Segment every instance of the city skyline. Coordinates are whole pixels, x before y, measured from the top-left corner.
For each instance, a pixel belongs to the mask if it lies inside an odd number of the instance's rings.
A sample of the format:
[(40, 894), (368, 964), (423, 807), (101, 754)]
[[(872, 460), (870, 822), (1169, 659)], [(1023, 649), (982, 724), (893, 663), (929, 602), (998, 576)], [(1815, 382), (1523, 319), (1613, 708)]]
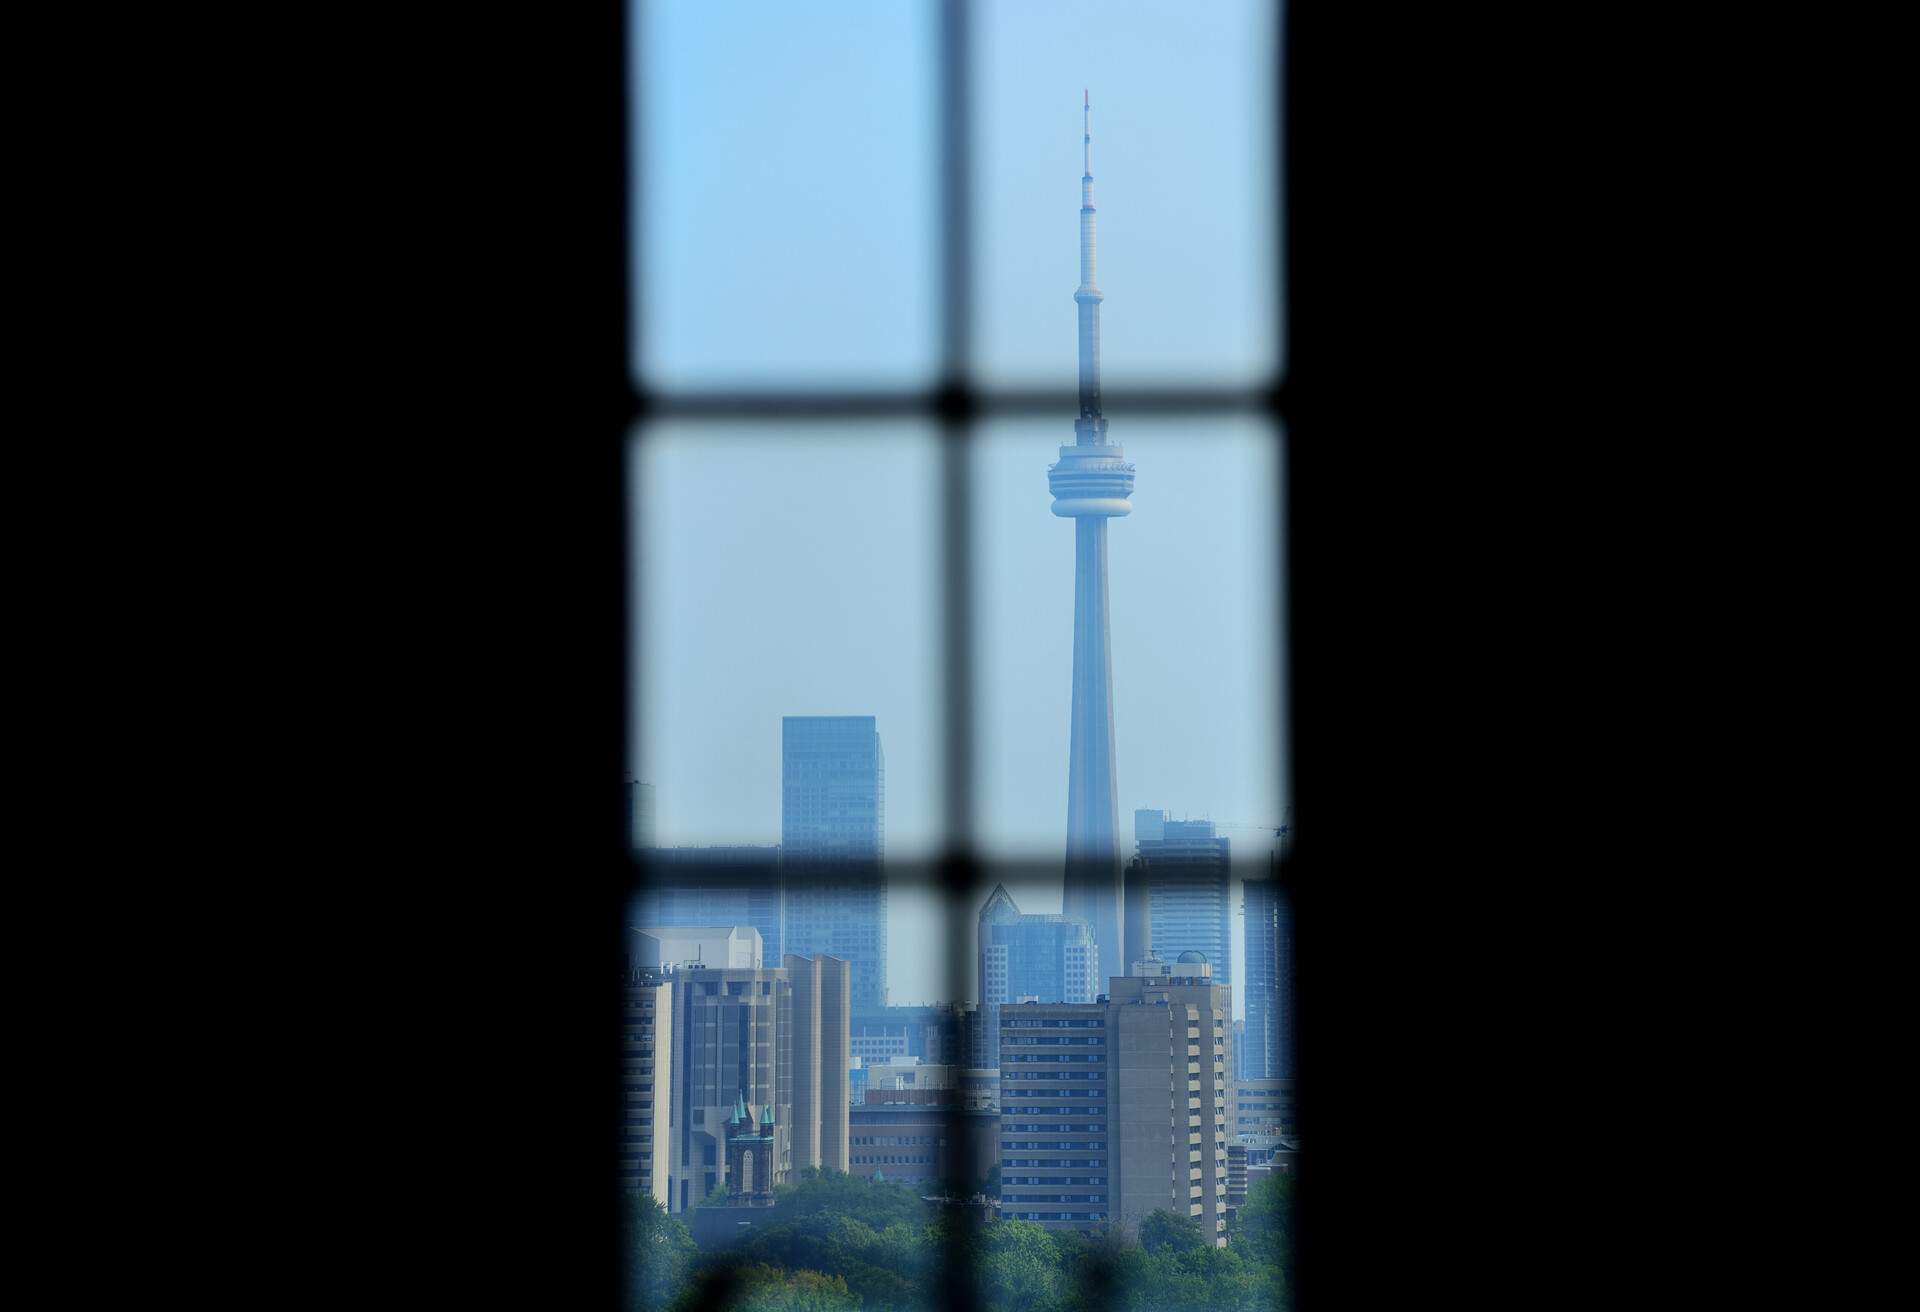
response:
[[(1080, 107), (1080, 285), (1056, 284), (1055, 298), (1077, 300), (1080, 411), (1072, 446), (1061, 446), (1058, 419), (988, 421), (970, 449), (974, 490), (976, 826), (967, 843), (988, 860), (1030, 862), (1084, 847), (1113, 869), (1098, 907), (1067, 892), (1064, 871), (1050, 890), (1022, 883), (1022, 904), (1088, 919), (1102, 948), (1101, 975), (1122, 974), (1119, 813), (1148, 805), (1250, 827), (1268, 825), (1288, 791), (1277, 725), (1280, 596), (1274, 435), (1262, 421), (1228, 415), (1178, 421), (1127, 416), (1127, 450), (1107, 445), (1100, 365), (1110, 339), (1129, 362), (1128, 333), (1165, 334), (1174, 285), (1122, 261), (1143, 288), (1117, 337), (1101, 335), (1094, 252), (1089, 95)], [(642, 678), (633, 705), (634, 775), (655, 785), (654, 825), (661, 847), (774, 844), (781, 819), (777, 755), (761, 749), (787, 716), (870, 715), (885, 727), (892, 754), (885, 838), (888, 870), (902, 891), (887, 902), (883, 932), (892, 941), (936, 945), (889, 959), (881, 987), (899, 1001), (946, 1001), (944, 908), (915, 879), (954, 836), (943, 831), (939, 590), (933, 526), (942, 489), (938, 445), (925, 425), (881, 420), (843, 423), (668, 423), (649, 426), (633, 461), (637, 593), (634, 614)], [(1140, 189), (1170, 162), (1118, 148), (1120, 189), (1154, 213), (1164, 205)], [(1125, 512), (1132, 460), (1151, 471), (1138, 516), (1109, 544), (1103, 517)], [(1038, 511), (1036, 476), (1055, 452), (1053, 517)], [(1145, 97), (1122, 96), (1117, 115), (1155, 141), (1164, 126), (1139, 126)], [(1055, 515), (1074, 520), (1076, 565), (1065, 569)], [(1023, 168), (1055, 153), (1031, 132)], [(1033, 250), (1050, 231), (1035, 198)], [(1030, 20), (1007, 11), (997, 31)]]

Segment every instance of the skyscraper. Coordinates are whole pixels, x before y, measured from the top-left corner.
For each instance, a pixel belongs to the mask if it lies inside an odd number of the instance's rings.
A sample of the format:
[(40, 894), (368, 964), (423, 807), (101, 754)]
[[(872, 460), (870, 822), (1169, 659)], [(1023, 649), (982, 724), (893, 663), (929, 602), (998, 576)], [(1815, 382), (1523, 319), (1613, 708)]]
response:
[(1085, 921), (1064, 915), (1022, 913), (1004, 887), (997, 885), (979, 913), (977, 985), (991, 1045), (986, 1055), (986, 1065), (998, 1064), (997, 1040), (1000, 1007), (1030, 996), (1041, 1002), (1092, 1003), (1098, 990), (1097, 946)]
[(782, 853), (786, 890), (785, 953), (807, 955), (826, 953), (849, 963), (852, 971), (852, 1004), (859, 1009), (886, 1005), (887, 906), (884, 867), (885, 760), (874, 717), (784, 716)]
[(1247, 879), (1243, 885), (1246, 947), (1245, 992), (1246, 1021), (1245, 1076), (1250, 1079), (1291, 1079), (1290, 1042), (1290, 932), (1285, 902), (1278, 881), (1271, 874), (1267, 879)]
[(1104, 298), (1097, 286), (1090, 136), (1090, 101), (1083, 93), (1083, 169), (1080, 220), (1080, 284), (1074, 295), (1078, 317), (1078, 414), (1073, 445), (1059, 447), (1060, 459), (1048, 469), (1053, 514), (1074, 520), (1076, 539), (1073, 664), (1064, 913), (1087, 923), (1099, 948), (1099, 978), (1125, 975), (1121, 942), (1121, 871), (1118, 846), (1107, 575), (1107, 518), (1128, 515), (1135, 471), (1120, 446), (1109, 443), (1102, 409), (1099, 369), (1099, 306)]
[(1137, 845), (1144, 862), (1149, 901), (1153, 955), (1170, 962), (1186, 951), (1202, 951), (1212, 966), (1212, 979), (1219, 984), (1233, 984), (1229, 840), (1217, 835), (1211, 821), (1172, 821), (1164, 811), (1137, 811), (1136, 820)]

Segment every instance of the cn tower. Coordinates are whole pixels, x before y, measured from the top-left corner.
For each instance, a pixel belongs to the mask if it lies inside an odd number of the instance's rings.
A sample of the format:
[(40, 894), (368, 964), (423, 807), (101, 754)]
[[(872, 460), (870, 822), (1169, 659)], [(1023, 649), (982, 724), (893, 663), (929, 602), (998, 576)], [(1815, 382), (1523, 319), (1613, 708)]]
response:
[(1127, 973), (1121, 935), (1122, 874), (1118, 841), (1107, 569), (1107, 520), (1129, 514), (1134, 472), (1121, 447), (1110, 443), (1102, 410), (1099, 374), (1099, 307), (1104, 298), (1096, 283), (1095, 226), (1091, 166), (1090, 100), (1083, 91), (1083, 168), (1080, 216), (1080, 284), (1074, 295), (1078, 317), (1078, 414), (1073, 445), (1059, 447), (1060, 458), (1048, 470), (1053, 514), (1074, 521), (1076, 540), (1073, 663), (1064, 913), (1089, 924), (1098, 947), (1099, 990), (1105, 991), (1109, 978)]

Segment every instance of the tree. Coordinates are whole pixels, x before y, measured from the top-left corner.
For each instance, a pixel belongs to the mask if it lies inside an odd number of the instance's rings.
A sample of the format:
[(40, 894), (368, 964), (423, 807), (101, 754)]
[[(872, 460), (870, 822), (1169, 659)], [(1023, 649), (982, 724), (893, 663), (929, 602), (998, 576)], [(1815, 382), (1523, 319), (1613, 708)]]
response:
[(673, 1312), (702, 1312), (708, 1308), (726, 1308), (734, 1312), (858, 1312), (861, 1303), (841, 1278), (810, 1270), (790, 1272), (769, 1264), (724, 1262), (704, 1267), (676, 1301)]
[(1275, 1172), (1253, 1184), (1230, 1232), (1229, 1243), (1251, 1262), (1277, 1268), (1284, 1276), (1291, 1265), (1290, 1229), (1293, 1177), (1289, 1172)]
[(1198, 1218), (1180, 1215), (1167, 1209), (1156, 1209), (1140, 1224), (1140, 1245), (1151, 1253), (1162, 1248), (1170, 1248), (1176, 1251), (1191, 1251), (1210, 1246), (1203, 1234)]
[(627, 1221), (630, 1282), (637, 1308), (648, 1311), (665, 1308), (680, 1286), (698, 1251), (684, 1222), (668, 1214), (654, 1197), (635, 1192), (630, 1194)]
[(998, 1312), (1055, 1312), (1062, 1307), (1064, 1273), (1052, 1238), (1042, 1226), (1028, 1221), (1007, 1220), (989, 1227), (985, 1240), (985, 1256), (979, 1267), (979, 1290), (988, 1307)]

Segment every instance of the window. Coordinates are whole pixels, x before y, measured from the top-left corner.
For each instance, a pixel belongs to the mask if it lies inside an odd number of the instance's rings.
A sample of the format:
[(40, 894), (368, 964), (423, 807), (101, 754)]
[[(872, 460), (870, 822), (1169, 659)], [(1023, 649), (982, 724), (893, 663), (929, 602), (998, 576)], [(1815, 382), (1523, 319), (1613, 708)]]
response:
[[(1049, 6), (862, 3), (718, 28), (707, 6), (639, 3), (635, 108), (639, 159), (633, 373), (641, 404), (628, 449), (634, 570), (632, 772), (652, 790), (647, 848), (726, 849), (706, 887), (750, 890), (750, 852), (777, 849), (785, 906), (762, 930), (762, 949), (849, 960), (853, 1012), (908, 998), (978, 999), (977, 963), (951, 950), (997, 884), (1037, 915), (1063, 912), (1055, 854), (1064, 830), (1075, 580), (1082, 520), (1051, 514), (1049, 468), (1075, 449), (1077, 312), (1072, 303), (1081, 107), (1048, 87), (1063, 65), (1096, 64), (1114, 88), (1091, 87), (1097, 214), (1127, 217), (1100, 247), (1102, 416), (1137, 481), (1134, 513), (1101, 523), (1111, 588), (1107, 620), (1122, 780), (1115, 804), (1120, 855), (1131, 855), (1134, 803), (1266, 822), (1286, 790), (1278, 691), (1283, 330), (1276, 293), (1271, 10), (1250, 0), (1203, 8), (1171, 85), (1125, 5), (1085, 45), (1046, 39), (1065, 20)], [(1008, 1139), (1007, 1149), (1106, 1151), (1105, 1020), (1011, 1013), (1001, 1020), (1002, 1109), (1006, 1133), (1100, 1137)], [(874, 1034), (850, 1041), (856, 1057), (903, 1056), (910, 1044)], [(927, 1147), (935, 1136), (861, 1134), (854, 1147)], [(848, 48), (869, 49), (870, 77), (833, 80)], [(1008, 1000), (1031, 991), (1012, 952), (999, 964)], [(1036, 865), (1054, 869), (1051, 899), (1034, 900)], [(862, 1151), (862, 1165), (928, 1162)], [(1104, 1211), (1054, 1212), (1046, 1219), (1098, 1220)]]

